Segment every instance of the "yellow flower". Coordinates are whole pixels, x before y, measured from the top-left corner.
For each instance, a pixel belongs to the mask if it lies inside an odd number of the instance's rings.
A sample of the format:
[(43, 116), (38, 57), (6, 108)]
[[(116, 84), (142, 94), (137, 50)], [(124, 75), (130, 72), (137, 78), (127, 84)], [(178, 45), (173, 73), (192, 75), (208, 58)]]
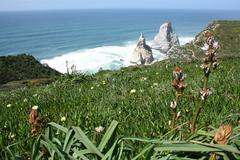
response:
[(8, 103), (7, 108), (9, 108), (13, 105), (9, 104)]
[(66, 121), (66, 117), (64, 116), (62, 117), (61, 118), (61, 122), (65, 122)]
[(132, 94), (132, 93), (136, 93), (136, 89), (133, 89), (129, 92)]

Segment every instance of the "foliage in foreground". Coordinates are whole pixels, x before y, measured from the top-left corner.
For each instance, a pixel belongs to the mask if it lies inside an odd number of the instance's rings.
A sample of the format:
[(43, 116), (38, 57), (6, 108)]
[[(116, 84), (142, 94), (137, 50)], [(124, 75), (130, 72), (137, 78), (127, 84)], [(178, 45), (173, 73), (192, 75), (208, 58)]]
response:
[[(23, 157), (30, 157), (31, 153), (32, 143), (30, 128), (27, 119), (27, 115), (32, 106), (38, 105), (42, 116), (47, 117), (52, 121), (59, 123), (64, 126), (77, 126), (83, 129), (90, 139), (94, 139), (95, 134), (94, 128), (101, 125), (106, 128), (115, 119), (120, 123), (117, 134), (126, 137), (138, 137), (159, 138), (165, 135), (169, 131), (168, 122), (171, 118), (169, 111), (170, 102), (174, 99), (174, 94), (171, 84), (169, 80), (172, 75), (172, 70), (180, 62), (168, 61), (169, 60), (146, 67), (138, 67), (126, 68), (118, 71), (112, 72), (103, 71), (93, 76), (77, 75), (62, 78), (52, 84), (46, 86), (20, 89), (12, 92), (0, 92), (0, 112), (2, 113), (0, 119), (1, 132), (0, 137), (0, 143), (1, 157), (9, 157), (6, 147), (12, 144), (22, 142), (10, 148), (12, 152)], [(225, 123), (231, 123), (235, 126), (238, 125), (240, 109), (239, 97), (240, 93), (239, 83), (240, 75), (238, 73), (240, 69), (239, 63), (239, 59), (226, 59), (221, 61), (221, 64), (217, 72), (213, 74), (209, 81), (213, 94), (206, 103), (204, 109), (198, 122), (197, 129), (203, 128), (207, 131), (209, 125), (218, 126)], [(202, 85), (202, 73), (199, 62), (193, 63), (183, 63), (182, 66), (187, 75), (186, 79), (188, 86), (184, 94), (179, 110), (183, 116), (179, 119), (178, 124), (191, 121), (194, 110), (195, 103)], [(163, 138), (166, 140), (186, 140), (189, 135), (189, 126), (183, 126), (179, 135), (173, 138), (169, 137)], [(133, 143), (138, 151), (144, 146), (137, 141)], [(65, 116), (65, 121), (60, 120)]]
[[(31, 159), (35, 160), (42, 159), (78, 159), (89, 160), (96, 159), (109, 160), (132, 159), (132, 160), (139, 159), (159, 159), (163, 160), (184, 159), (184, 160), (191, 159), (209, 159), (217, 160), (215, 159), (231, 160), (240, 158), (240, 149), (239, 151), (240, 143), (240, 127), (234, 128), (233, 134), (229, 141), (230, 145), (216, 144), (211, 143), (213, 139), (216, 129), (212, 128), (211, 131), (205, 132), (207, 131), (200, 130), (190, 136), (184, 141), (175, 141), (176, 137), (176, 129), (172, 130), (164, 135), (157, 139), (129, 138), (116, 136), (117, 129), (118, 125), (118, 121), (113, 121), (107, 129), (105, 133), (100, 132), (96, 132), (93, 140), (89, 139), (84, 131), (78, 127), (67, 128), (58, 124), (51, 122), (46, 129), (44, 134), (39, 135), (34, 142), (32, 150)], [(140, 150), (136, 150), (132, 142), (140, 144), (144, 148)], [(11, 151), (11, 146), (7, 149), (15, 160), (16, 156)], [(168, 141), (163, 139), (168, 138)]]

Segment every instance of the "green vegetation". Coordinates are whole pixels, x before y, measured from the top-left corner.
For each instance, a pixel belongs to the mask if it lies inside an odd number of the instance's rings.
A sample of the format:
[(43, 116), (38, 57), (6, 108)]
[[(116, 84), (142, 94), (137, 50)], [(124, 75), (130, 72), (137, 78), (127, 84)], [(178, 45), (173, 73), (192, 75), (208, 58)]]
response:
[[(61, 74), (55, 70), (54, 70), (47, 66), (42, 65), (41, 63), (37, 61), (34, 57), (30, 55), (22, 54), (23, 55), (13, 56), (1, 56), (0, 59), (0, 84), (3, 84), (12, 81), (24, 80), (42, 78), (50, 78), (54, 76), (58, 76)], [(26, 80), (25, 83), (27, 83)]]
[[(238, 49), (234, 49), (233, 56), (228, 55), (223, 57), (219, 60), (220, 64), (218, 70), (214, 71), (208, 81), (212, 94), (205, 103), (202, 111), (196, 126), (197, 132), (191, 135), (189, 126), (196, 108), (204, 81), (203, 71), (200, 67), (201, 61), (190, 62), (183, 60), (166, 60), (154, 64), (150, 66), (143, 66), (123, 68), (117, 71), (102, 71), (94, 75), (77, 74), (62, 76), (56, 81), (48, 85), (28, 88), (23, 88), (7, 92), (4, 91), (0, 92), (0, 110), (1, 114), (0, 121), (0, 155), (1, 159), (9, 159), (11, 153), (16, 156), (24, 157), (39, 156), (39, 146), (43, 152), (44, 148), (38, 143), (45, 143), (48, 149), (52, 151), (49, 156), (56, 156), (55, 159), (61, 159), (59, 156), (67, 157), (75, 153), (82, 157), (86, 152), (91, 151), (86, 158), (93, 159), (100, 159), (108, 154), (107, 159), (133, 159), (131, 158), (148, 159), (148, 156), (157, 159), (162, 156), (169, 159), (178, 159), (175, 157), (182, 157), (182, 159), (208, 159), (214, 155), (212, 152), (220, 152), (224, 159), (231, 158), (239, 158), (240, 135), (239, 134), (240, 112), (240, 87), (239, 82), (240, 76), (239, 72), (240, 68), (239, 62), (240, 58)], [(176, 121), (174, 129), (170, 129), (168, 122), (172, 119), (170, 104), (175, 98), (175, 92), (171, 83), (173, 79), (172, 72), (179, 64), (187, 76), (185, 80), (187, 87), (181, 97), (181, 105), (178, 106), (178, 111), (181, 111), (181, 117)], [(42, 117), (52, 121), (48, 126), (43, 127), (42, 133), (45, 134), (35, 137), (31, 137), (31, 127), (28, 121), (28, 114), (34, 105), (38, 106)], [(231, 123), (234, 127), (233, 134), (229, 142), (230, 145), (218, 145), (210, 144), (217, 128), (221, 125)], [(228, 41), (220, 41), (231, 31), (225, 31), (221, 36), (216, 38), (220, 43), (222, 49)], [(66, 147), (68, 141), (73, 140), (71, 150), (71, 154), (65, 152), (64, 147)], [(95, 128), (99, 126), (104, 126), (106, 131), (97, 135)], [(76, 141), (71, 137), (69, 132), (74, 132)], [(114, 158), (109, 158), (109, 155), (114, 155)], [(227, 25), (229, 23), (233, 26), (231, 22), (223, 23)], [(201, 154), (193, 152), (198, 150)], [(234, 34), (239, 35), (240, 31)], [(72, 126), (78, 127), (68, 128)]]

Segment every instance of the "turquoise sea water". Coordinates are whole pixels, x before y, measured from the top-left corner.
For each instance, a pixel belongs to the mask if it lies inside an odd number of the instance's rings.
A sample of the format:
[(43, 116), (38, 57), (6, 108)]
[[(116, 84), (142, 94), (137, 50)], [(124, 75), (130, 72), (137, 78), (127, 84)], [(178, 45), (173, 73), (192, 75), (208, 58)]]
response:
[(141, 32), (145, 34), (147, 40), (150, 44), (154, 36), (158, 31), (161, 24), (167, 21), (171, 21), (175, 32), (179, 35), (181, 43), (184, 43), (188, 41), (204, 28), (210, 21), (218, 19), (240, 20), (240, 11), (215, 11), (171, 10), (122, 10), (89, 10), (55, 11), (38, 11), (16, 12), (0, 12), (0, 55), (13, 55), (21, 53), (28, 53), (45, 63), (49, 63), (50, 66), (64, 72), (65, 63), (67, 59), (70, 64), (76, 64), (79, 70), (93, 71), (101, 67), (108, 69), (115, 69), (128, 64), (118, 60), (125, 59), (131, 53)]

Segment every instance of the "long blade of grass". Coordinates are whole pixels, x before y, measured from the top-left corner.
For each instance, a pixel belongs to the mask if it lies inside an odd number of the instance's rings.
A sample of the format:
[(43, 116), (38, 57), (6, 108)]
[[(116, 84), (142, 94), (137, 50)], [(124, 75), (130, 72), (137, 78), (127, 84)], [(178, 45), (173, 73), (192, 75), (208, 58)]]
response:
[(62, 126), (56, 123), (52, 122), (48, 123), (48, 124), (66, 133), (68, 132), (68, 128)]
[(148, 145), (136, 156), (131, 160), (135, 160), (142, 156), (147, 152), (153, 148), (154, 146), (154, 144), (150, 144)]
[(98, 156), (102, 158), (103, 156), (103, 155), (98, 149), (88, 138), (82, 130), (78, 127), (73, 127), (73, 129), (75, 132), (75, 137), (82, 142), (87, 149), (92, 153), (94, 153), (98, 155)]
[(33, 145), (31, 157), (32, 160), (37, 160), (38, 158), (37, 159), (39, 152), (40, 144), (41, 136), (39, 136), (35, 141)]
[(112, 120), (112, 122), (104, 135), (98, 147), (98, 148), (100, 151), (101, 153), (109, 142), (110, 144), (109, 140), (114, 137), (112, 137), (116, 130), (118, 125), (118, 122), (114, 120), (113, 122)]
[(71, 128), (71, 131), (70, 129), (66, 135), (63, 147), (63, 151), (66, 151), (64, 152), (69, 153), (71, 148), (74, 141), (74, 134), (75, 134), (73, 130)]

